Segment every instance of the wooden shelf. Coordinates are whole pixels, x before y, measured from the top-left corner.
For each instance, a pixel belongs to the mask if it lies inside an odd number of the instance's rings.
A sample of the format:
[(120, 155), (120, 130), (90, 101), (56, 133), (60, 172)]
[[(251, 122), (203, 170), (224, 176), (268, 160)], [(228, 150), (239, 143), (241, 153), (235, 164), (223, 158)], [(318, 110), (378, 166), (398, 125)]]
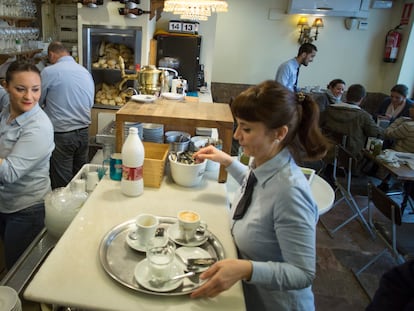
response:
[(2, 19), (6, 21), (9, 25), (13, 25), (17, 24), (26, 23), (32, 22), (37, 20), (37, 18), (33, 17), (26, 17), (8, 16), (0, 15), (0, 19)]
[(44, 50), (42, 49), (35, 49), (31, 50), (28, 50), (19, 52), (1, 53), (0, 51), (0, 64), (4, 63), (8, 58), (15, 57), (32, 58), (35, 54), (39, 53)]
[(161, 13), (163, 9), (164, 5), (164, 0), (151, 0), (150, 9), (151, 10), (150, 19), (152, 19), (156, 14), (156, 20), (158, 21), (161, 17)]

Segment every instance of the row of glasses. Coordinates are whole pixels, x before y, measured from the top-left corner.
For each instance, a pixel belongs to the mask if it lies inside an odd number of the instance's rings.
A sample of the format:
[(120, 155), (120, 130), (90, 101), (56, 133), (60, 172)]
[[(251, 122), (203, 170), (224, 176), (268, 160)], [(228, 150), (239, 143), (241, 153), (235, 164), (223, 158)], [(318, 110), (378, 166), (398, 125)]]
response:
[(19, 17), (29, 17), (31, 18), (36, 17), (37, 9), (36, 4), (31, 0), (2, 0), (0, 3), (0, 16)]
[[(40, 32), (39, 28), (29, 27), (0, 27), (0, 53), (12, 53), (14, 52), (30, 50), (37, 47), (36, 39), (40, 36)], [(20, 48), (16, 43), (20, 43)]]

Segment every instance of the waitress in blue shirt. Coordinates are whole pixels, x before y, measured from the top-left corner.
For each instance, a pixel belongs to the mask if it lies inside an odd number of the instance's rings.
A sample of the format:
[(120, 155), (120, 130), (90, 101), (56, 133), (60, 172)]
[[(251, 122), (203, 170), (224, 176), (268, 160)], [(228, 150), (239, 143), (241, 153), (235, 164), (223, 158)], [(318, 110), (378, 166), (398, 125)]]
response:
[(9, 65), (6, 75), (5, 88), (9, 95), (9, 102), (0, 113), (0, 234), (4, 245), (6, 266), (9, 270), (44, 226), (44, 197), (51, 190), (49, 175), (49, 159), (54, 148), (53, 135), (53, 128), (49, 119), (38, 104), (41, 92), (41, 82), (40, 73), (35, 65), (15, 61)]
[[(315, 102), (308, 96), (292, 93), (276, 81), (266, 81), (241, 93), (230, 106), (238, 124), (234, 136), (243, 148), (245, 154), (254, 158), (249, 168), (235, 160), (229, 155), (210, 146), (202, 149), (195, 154), (195, 158), (215, 160), (225, 166), (228, 171), (242, 186), (232, 205), (231, 216), (231, 229), (240, 259), (226, 259), (218, 262), (199, 276), (208, 281), (192, 293), (192, 297), (212, 297), (229, 288), (238, 281), (242, 280), (247, 311), (296, 310), (310, 311), (315, 309), (311, 285), (315, 276), (316, 240), (316, 228), (318, 212), (307, 180), (294, 160), (307, 159), (318, 159), (324, 156), (329, 146), (326, 138), (322, 135), (318, 126), (319, 111)], [(252, 173), (256, 180), (250, 199), (246, 199)]]

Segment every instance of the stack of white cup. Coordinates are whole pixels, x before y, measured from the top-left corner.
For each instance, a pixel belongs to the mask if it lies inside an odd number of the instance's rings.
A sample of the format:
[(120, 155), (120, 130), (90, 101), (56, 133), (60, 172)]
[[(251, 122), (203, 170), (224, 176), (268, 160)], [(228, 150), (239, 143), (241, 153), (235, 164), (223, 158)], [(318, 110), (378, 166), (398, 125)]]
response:
[(22, 305), (17, 293), (13, 288), (6, 286), (0, 286), (0, 302), (1, 310), (6, 311), (22, 311)]

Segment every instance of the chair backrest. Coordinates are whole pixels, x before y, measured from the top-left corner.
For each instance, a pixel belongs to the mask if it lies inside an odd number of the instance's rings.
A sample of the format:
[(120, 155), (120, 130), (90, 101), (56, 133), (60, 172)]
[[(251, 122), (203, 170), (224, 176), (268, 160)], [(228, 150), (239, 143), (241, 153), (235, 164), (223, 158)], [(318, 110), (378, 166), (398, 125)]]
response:
[(327, 128), (323, 128), (322, 131), (326, 137), (330, 139), (335, 144), (342, 145), (340, 146), (346, 147), (347, 141), (347, 135), (344, 134)]
[(385, 216), (392, 221), (397, 225), (401, 225), (401, 219), (402, 219), (400, 206), (392, 199), (383, 192), (373, 184), (369, 183), (369, 193), (368, 191), (370, 201), (372, 201), (376, 208)]

